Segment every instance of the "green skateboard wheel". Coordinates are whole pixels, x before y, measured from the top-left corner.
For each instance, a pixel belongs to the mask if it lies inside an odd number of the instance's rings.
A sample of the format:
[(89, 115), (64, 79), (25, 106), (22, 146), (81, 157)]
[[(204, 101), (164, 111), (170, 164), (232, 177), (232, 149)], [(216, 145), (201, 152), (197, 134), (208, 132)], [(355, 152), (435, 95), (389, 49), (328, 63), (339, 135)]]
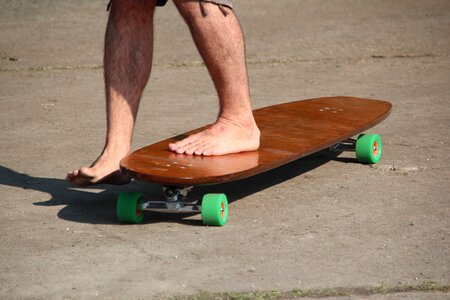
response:
[(228, 217), (228, 203), (227, 198), (225, 194), (205, 194), (202, 200), (201, 211), (202, 221), (204, 225), (215, 226), (223, 226), (226, 224)]
[(358, 138), (356, 142), (356, 157), (359, 162), (363, 163), (372, 164), (376, 164), (380, 160), (382, 152), (382, 146), (381, 137), (376, 134), (361, 134)]
[(141, 209), (142, 197), (142, 193), (134, 192), (120, 192), (117, 203), (116, 214), (119, 222), (126, 223), (132, 223), (137, 224), (142, 222), (143, 218), (143, 212)]

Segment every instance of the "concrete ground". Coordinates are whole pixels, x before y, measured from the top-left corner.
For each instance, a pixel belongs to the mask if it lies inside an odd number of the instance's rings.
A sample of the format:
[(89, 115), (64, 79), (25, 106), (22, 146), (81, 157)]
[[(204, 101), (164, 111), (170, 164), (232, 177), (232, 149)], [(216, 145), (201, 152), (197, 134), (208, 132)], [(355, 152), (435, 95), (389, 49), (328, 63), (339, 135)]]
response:
[[(372, 167), (355, 163), (351, 153), (334, 158), (324, 152), (295, 162), (262, 175), (230, 184), (198, 189), (198, 194), (213, 190), (225, 192), (231, 201), (229, 223), (223, 228), (203, 227), (199, 215), (183, 218), (148, 215), (142, 225), (119, 225), (115, 217), (116, 196), (121, 191), (141, 190), (150, 195), (159, 195), (158, 185), (134, 183), (121, 187), (102, 185), (90, 188), (74, 188), (64, 181), (66, 171), (92, 163), (103, 146), (105, 130), (102, 70), (102, 45), (106, 18), (105, 1), (0, 0), (0, 298), (80, 299), (89, 298), (143, 299), (190, 295), (194, 298), (264, 298), (331, 297), (335, 299), (449, 299), (450, 271), (450, 147), (450, 1), (372, 0), (235, 0), (235, 9), (245, 31), (252, 96), (255, 108), (293, 100), (335, 95), (345, 95), (390, 100), (394, 106), (391, 116), (371, 131), (383, 135), (384, 155), (379, 164)], [(212, 84), (191, 40), (190, 33), (171, 3), (156, 12), (155, 56), (152, 77), (143, 97), (134, 139), (134, 149), (212, 122), (217, 112), (217, 101)]]

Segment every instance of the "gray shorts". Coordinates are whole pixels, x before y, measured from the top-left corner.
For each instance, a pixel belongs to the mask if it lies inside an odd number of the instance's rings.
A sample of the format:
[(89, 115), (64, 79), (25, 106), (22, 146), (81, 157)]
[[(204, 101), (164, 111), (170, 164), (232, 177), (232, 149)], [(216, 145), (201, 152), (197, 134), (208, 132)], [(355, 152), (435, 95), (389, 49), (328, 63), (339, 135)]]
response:
[[(229, 7), (231, 9), (233, 8), (232, 4), (232, 0), (198, 0), (201, 2), (207, 2), (225, 6)], [(157, 6), (164, 6), (168, 1), (169, 0), (157, 0)], [(107, 5), (107, 9), (105, 10), (109, 11), (111, 6), (111, 1), (113, 0), (110, 0), (108, 4)]]
[[(232, 0), (199, 0), (199, 1), (204, 2), (215, 3), (213, 4), (228, 6), (226, 7), (232, 8)], [(168, 1), (169, 0), (157, 0), (157, 6), (164, 6)]]

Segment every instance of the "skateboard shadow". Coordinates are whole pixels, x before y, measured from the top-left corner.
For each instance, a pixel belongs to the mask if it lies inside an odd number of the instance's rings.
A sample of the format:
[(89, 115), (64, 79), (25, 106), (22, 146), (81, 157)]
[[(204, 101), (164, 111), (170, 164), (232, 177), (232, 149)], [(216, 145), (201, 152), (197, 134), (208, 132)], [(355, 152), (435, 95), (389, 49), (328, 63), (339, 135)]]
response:
[(209, 193), (223, 193), (225, 190), (229, 203), (237, 201), (250, 195), (255, 194), (264, 190), (301, 175), (332, 161), (338, 160), (346, 163), (357, 162), (354, 160), (338, 157), (342, 152), (337, 152), (333, 153), (328, 151), (320, 151), (282, 166), (260, 174), (244, 179), (237, 181), (205, 187), (199, 187), (196, 192)]
[[(33, 202), (35, 206), (62, 206), (57, 215), (61, 219), (74, 222), (96, 224), (118, 224), (115, 211), (118, 194), (122, 191), (141, 191), (148, 197), (160, 197), (160, 185), (156, 184), (134, 181), (125, 186), (117, 186), (101, 184), (90, 187), (76, 188), (65, 180), (56, 178), (36, 177), (13, 170), (4, 166), (0, 166), (0, 184), (45, 193), (42, 197), (42, 201)], [(230, 203), (261, 191), (312, 170), (332, 160), (338, 160), (339, 153), (331, 153), (324, 151), (303, 158), (264, 173), (245, 179), (234, 182), (209, 186), (197, 187), (192, 193), (192, 197), (200, 197), (203, 193), (226, 192)], [(146, 213), (143, 223), (148, 224), (166, 222), (195, 226), (202, 225), (201, 220), (188, 218), (191, 214), (170, 214)], [(346, 160), (342, 162), (353, 162)]]

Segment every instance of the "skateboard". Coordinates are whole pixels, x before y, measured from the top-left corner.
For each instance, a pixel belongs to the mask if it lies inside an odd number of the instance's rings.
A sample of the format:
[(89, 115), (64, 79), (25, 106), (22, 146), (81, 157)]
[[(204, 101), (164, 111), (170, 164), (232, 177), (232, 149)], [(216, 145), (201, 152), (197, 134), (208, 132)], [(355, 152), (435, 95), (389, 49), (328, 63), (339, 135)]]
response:
[(382, 141), (378, 134), (364, 134), (366, 130), (378, 124), (388, 116), (392, 107), (391, 102), (342, 96), (303, 100), (274, 105), (254, 110), (254, 116), (261, 133), (260, 148), (255, 151), (218, 156), (197, 156), (174, 153), (168, 150), (168, 144), (182, 139), (192, 134), (203, 130), (206, 126), (156, 143), (137, 150), (121, 160), (121, 171), (136, 180), (162, 184), (162, 195), (160, 199), (144, 200), (143, 193), (133, 192), (120, 192), (116, 211), (119, 222), (140, 223), (143, 219), (144, 211), (179, 213), (184, 212), (201, 214), (203, 224), (211, 226), (224, 226), (228, 218), (228, 202), (225, 194), (205, 194), (201, 200), (189, 199), (188, 194), (196, 186), (225, 183), (250, 177), (283, 165), (316, 152), (324, 150), (337, 151), (355, 151), (356, 160), (365, 164), (376, 164), (382, 155)]

